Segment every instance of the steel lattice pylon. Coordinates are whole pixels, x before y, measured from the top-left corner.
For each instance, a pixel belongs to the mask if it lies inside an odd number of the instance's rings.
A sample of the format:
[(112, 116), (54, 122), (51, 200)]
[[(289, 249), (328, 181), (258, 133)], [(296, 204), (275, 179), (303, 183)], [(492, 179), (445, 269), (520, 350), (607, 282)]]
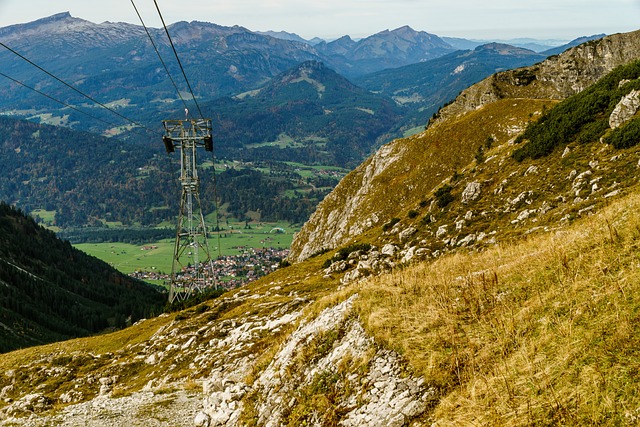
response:
[(180, 181), (182, 190), (172, 265), (169, 302), (186, 299), (191, 295), (211, 285), (210, 279), (212, 270), (212, 262), (208, 245), (208, 235), (202, 211), (199, 190), (199, 180), (197, 170), (197, 148), (202, 147), (209, 151), (213, 150), (210, 119), (199, 120), (163, 120), (165, 131), (163, 139), (168, 154), (178, 149), (181, 155), (181, 168)]

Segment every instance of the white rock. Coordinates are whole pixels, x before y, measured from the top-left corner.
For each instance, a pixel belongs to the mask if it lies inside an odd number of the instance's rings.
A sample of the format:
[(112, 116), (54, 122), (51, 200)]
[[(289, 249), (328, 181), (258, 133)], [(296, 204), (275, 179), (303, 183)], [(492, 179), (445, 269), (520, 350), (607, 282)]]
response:
[(621, 99), (612, 112), (609, 119), (609, 124), (612, 129), (614, 129), (620, 126), (632, 118), (636, 113), (640, 107), (640, 91), (634, 89), (631, 92)]
[(399, 237), (400, 242), (404, 243), (408, 241), (417, 231), (418, 230), (413, 227), (409, 227), (401, 232), (398, 237)]
[(466, 246), (473, 243), (476, 239), (477, 238), (476, 234), (470, 234), (466, 236), (458, 241), (457, 244), (459, 246)]
[(522, 221), (525, 219), (529, 218), (531, 211), (530, 211), (526, 209), (520, 213), (516, 219), (518, 221)]
[(396, 254), (399, 249), (398, 247), (392, 244), (388, 244), (384, 245), (381, 251), (382, 254), (388, 256), (392, 257)]
[(475, 181), (467, 184), (462, 194), (462, 203), (468, 203), (477, 200), (481, 195), (481, 184)]
[(152, 354), (146, 358), (144, 362), (147, 364), (151, 365), (155, 365), (157, 362), (156, 354), (154, 353)]
[(209, 427), (211, 423), (211, 417), (207, 414), (203, 412), (199, 412), (196, 416), (194, 420), (194, 426), (197, 427)]
[(408, 249), (401, 260), (401, 263), (407, 263), (411, 261), (414, 257), (415, 256), (415, 252), (417, 248), (415, 246)]
[(422, 413), (426, 410), (426, 405), (423, 401), (413, 400), (408, 403), (402, 410), (402, 414), (408, 417), (413, 417)]

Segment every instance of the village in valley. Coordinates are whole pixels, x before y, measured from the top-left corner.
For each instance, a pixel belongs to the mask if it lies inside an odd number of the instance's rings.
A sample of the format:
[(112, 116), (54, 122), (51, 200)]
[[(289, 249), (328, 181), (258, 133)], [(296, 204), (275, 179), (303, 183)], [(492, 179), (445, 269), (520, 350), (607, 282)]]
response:
[[(289, 249), (269, 248), (254, 248), (244, 247), (238, 249), (242, 252), (237, 255), (233, 255), (221, 256), (211, 262), (212, 267), (211, 278), (216, 287), (222, 287), (226, 289), (234, 289), (268, 274), (276, 270), (280, 265), (281, 261), (285, 259), (289, 253)], [(162, 282), (166, 282), (170, 281), (170, 273), (154, 271), (137, 271), (129, 274), (129, 276), (145, 281)], [(186, 268), (183, 272), (188, 274), (190, 268)]]

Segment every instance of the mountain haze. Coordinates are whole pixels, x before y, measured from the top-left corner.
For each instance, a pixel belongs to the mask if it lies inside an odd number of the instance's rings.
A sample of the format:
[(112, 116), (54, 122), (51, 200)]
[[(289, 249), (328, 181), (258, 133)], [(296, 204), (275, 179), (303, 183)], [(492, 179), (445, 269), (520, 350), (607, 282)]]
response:
[(348, 35), (328, 43), (320, 43), (314, 46), (321, 54), (329, 58), (329, 63), (339, 72), (348, 77), (353, 77), (378, 71), (389, 68), (395, 68), (414, 63), (427, 61), (441, 56), (454, 50), (450, 45), (437, 36), (423, 31), (416, 31), (407, 26), (390, 31), (386, 30), (355, 42)]
[(439, 107), (452, 100), (464, 89), (496, 72), (530, 65), (543, 60), (547, 57), (529, 50), (501, 44), (492, 43), (476, 47), (474, 50), (457, 51), (429, 61), (381, 71), (354, 79), (356, 83), (374, 92), (391, 97), (399, 104), (407, 107), (410, 111), (405, 118), (404, 127), (424, 126), (429, 117), (437, 111)]

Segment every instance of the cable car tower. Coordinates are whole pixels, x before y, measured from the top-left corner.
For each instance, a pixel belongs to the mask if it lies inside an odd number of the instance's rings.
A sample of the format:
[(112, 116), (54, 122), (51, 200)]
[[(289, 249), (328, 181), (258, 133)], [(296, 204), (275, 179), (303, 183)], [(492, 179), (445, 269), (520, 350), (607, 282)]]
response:
[(197, 170), (197, 149), (203, 147), (207, 151), (213, 151), (213, 142), (211, 134), (211, 119), (192, 119), (190, 120), (163, 120), (165, 132), (163, 140), (167, 153), (171, 153), (178, 149), (181, 155), (181, 169), (180, 180), (182, 191), (173, 257), (169, 298), (170, 303), (176, 300), (184, 300), (212, 284), (212, 262), (208, 245), (208, 235), (202, 211), (199, 190), (199, 180)]

